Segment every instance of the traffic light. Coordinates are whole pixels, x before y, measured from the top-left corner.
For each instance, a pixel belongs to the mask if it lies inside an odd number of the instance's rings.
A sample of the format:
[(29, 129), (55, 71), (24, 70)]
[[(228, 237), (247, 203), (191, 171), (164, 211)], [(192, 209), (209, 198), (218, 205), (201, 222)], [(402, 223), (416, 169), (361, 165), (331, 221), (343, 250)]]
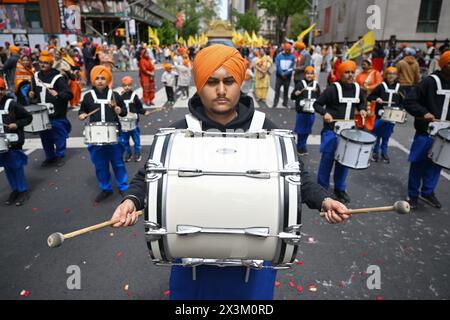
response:
[(120, 28), (116, 29), (115, 35), (118, 37), (125, 37), (125, 28)]

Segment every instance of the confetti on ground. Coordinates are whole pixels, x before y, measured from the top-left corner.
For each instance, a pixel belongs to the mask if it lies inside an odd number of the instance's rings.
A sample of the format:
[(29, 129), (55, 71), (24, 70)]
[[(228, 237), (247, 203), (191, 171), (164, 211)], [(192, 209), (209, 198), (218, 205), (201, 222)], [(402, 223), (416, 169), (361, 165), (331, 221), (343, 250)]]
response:
[(28, 297), (30, 294), (30, 292), (26, 290), (22, 290), (20, 293), (21, 297), (22, 296)]
[(164, 290), (164, 294), (165, 296), (169, 296), (170, 294), (170, 290), (166, 290), (165, 292)]
[(297, 266), (301, 266), (305, 263), (302, 261), (301, 261), (296, 260), (295, 263)]
[(309, 243), (316, 243), (315, 239), (313, 237), (309, 237), (308, 240)]
[(317, 287), (315, 285), (311, 285), (308, 287), (309, 291), (314, 292), (318, 291), (317, 290)]
[(290, 287), (295, 287), (295, 283), (292, 281), (290, 281), (289, 284)]
[(280, 286), (280, 282), (279, 281), (275, 281), (275, 287), (279, 287)]
[(384, 297), (382, 296), (377, 296), (376, 300), (384, 300)]
[(38, 211), (38, 208), (32, 208), (32, 212), (35, 213)]
[(117, 257), (122, 257), (123, 256), (123, 252), (121, 251), (120, 250), (117, 254)]
[(340, 281), (339, 286), (341, 288), (343, 288), (345, 284), (344, 285), (344, 281)]
[(127, 291), (128, 291), (129, 287), (129, 286), (127, 283), (124, 287), (124, 290)]
[(65, 207), (64, 212), (65, 214), (69, 213), (71, 210), (72, 209), (66, 208)]
[(361, 254), (362, 257), (367, 257), (368, 255), (368, 253), (364, 252), (362, 253)]
[(303, 291), (303, 287), (300, 285), (299, 284), (296, 288), (297, 292), (301, 293)]
[(114, 233), (110, 233), (110, 236), (113, 237), (114, 235)]
[(132, 293), (129, 291), (127, 291), (127, 293), (128, 297), (132, 297)]
[(29, 230), (30, 228), (30, 226), (27, 226), (25, 229), (25, 230)]
[(51, 187), (56, 186), (56, 183), (52, 181), (51, 180), (48, 184), (48, 187)]
[(99, 207), (100, 204), (97, 202), (93, 202), (92, 207)]
[(84, 264), (86, 264), (86, 261), (81, 262)]

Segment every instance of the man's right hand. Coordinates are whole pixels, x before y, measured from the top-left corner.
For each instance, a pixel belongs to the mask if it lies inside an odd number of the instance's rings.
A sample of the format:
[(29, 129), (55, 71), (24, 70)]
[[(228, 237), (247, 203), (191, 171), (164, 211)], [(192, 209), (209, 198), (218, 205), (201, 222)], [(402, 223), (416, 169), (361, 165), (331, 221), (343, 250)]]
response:
[(83, 121), (87, 118), (87, 114), (85, 113), (83, 113), (79, 115), (79, 120)]
[(35, 96), (35, 95), (34, 91), (29, 91), (28, 94), (29, 98), (34, 98)]
[(431, 122), (435, 121), (436, 119), (434, 115), (430, 113), (426, 113), (424, 116), (424, 119)]
[(333, 121), (333, 118), (331, 114), (327, 113), (326, 113), (323, 118), (326, 123), (329, 123)]
[(113, 225), (113, 227), (122, 227), (131, 226), (137, 223), (138, 219), (138, 215), (133, 201), (127, 199), (119, 205), (116, 209), (111, 219), (112, 220), (118, 220), (120, 221)]

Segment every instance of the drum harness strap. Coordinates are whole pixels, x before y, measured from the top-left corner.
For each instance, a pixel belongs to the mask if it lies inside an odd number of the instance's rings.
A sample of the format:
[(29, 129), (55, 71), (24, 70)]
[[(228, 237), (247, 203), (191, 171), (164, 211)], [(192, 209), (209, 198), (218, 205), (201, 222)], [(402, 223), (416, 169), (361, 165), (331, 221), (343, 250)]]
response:
[(111, 103), (112, 95), (112, 90), (108, 89), (107, 99), (98, 99), (96, 95), (94, 90), (90, 90), (90, 92), (94, 101), (95, 104), (100, 104), (101, 108), (101, 122), (106, 122), (105, 117), (105, 107), (106, 105)]
[(400, 86), (400, 85), (398, 82), (397, 84), (395, 88), (396, 89), (389, 89), (386, 83), (387, 82), (382, 82), (382, 84), (384, 88), (385, 92), (389, 94), (388, 103), (388, 107), (391, 107), (392, 103), (392, 101), (393, 95), (398, 93)]
[(58, 79), (64, 77), (60, 74), (56, 75), (52, 80), (51, 83), (46, 83), (40, 80), (38, 76), (39, 72), (36, 72), (34, 75), (35, 82), (37, 86), (42, 88), (40, 92), (40, 98), (41, 104), (46, 105), (47, 109), (48, 109), (50, 114), (54, 113), (54, 108), (53, 104), (49, 103), (46, 102), (46, 91), (53, 88), (55, 84)]
[(129, 104), (130, 106), (131, 102), (132, 104), (135, 98), (136, 94), (133, 90), (133, 92), (129, 100), (124, 100), (125, 106), (126, 104), (127, 113), (130, 113), (130, 109)]
[(442, 108), (441, 121), (446, 121), (450, 100), (450, 90), (448, 89), (444, 90), (443, 88), (442, 90), (442, 84), (438, 76), (434, 75), (430, 75), (435, 79), (437, 86), (437, 92), (435, 92), (439, 95), (444, 95), (445, 97), (444, 102)]
[(317, 82), (315, 81), (313, 81), (312, 86), (308, 86), (305, 80), (302, 80), (303, 85), (305, 90), (307, 90), (308, 94), (307, 100), (314, 100), (316, 99), (312, 99), (311, 96), (313, 91), (316, 91), (317, 86)]
[(333, 83), (336, 87), (338, 94), (339, 103), (345, 103), (346, 105), (345, 117), (343, 118), (346, 120), (350, 120), (351, 109), (353, 103), (359, 103), (360, 101), (359, 97), (360, 95), (360, 86), (356, 83), (354, 83), (355, 87), (355, 97), (343, 97), (342, 88), (340, 83), (338, 82)]
[[(250, 127), (248, 131), (251, 132), (259, 131), (263, 129), (263, 127), (265, 119), (265, 113), (258, 111), (255, 110), (254, 113)], [(195, 117), (191, 114), (186, 114), (185, 117), (187, 123), (188, 129), (196, 131), (202, 131), (202, 126), (201, 121), (200, 121)]]
[(12, 99), (7, 99), (5, 103), (5, 105), (4, 110), (0, 110), (0, 133), (4, 133), (3, 116), (4, 115), (9, 113), (9, 109), (10, 103), (14, 100)]

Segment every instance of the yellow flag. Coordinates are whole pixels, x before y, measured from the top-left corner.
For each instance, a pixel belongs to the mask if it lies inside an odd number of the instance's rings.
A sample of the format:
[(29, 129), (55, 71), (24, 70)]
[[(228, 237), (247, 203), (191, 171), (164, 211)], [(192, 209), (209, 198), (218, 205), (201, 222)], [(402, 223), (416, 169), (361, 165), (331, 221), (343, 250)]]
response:
[(154, 41), (156, 46), (159, 46), (160, 45), (160, 41), (158, 35), (158, 31), (159, 30), (155, 29), (154, 36)]
[(149, 39), (153, 39), (154, 37), (154, 32), (153, 30), (149, 25), (148, 29), (148, 33)]
[(348, 57), (346, 58), (351, 59), (352, 59), (361, 55), (368, 52), (372, 51), (375, 45), (375, 37), (373, 31), (370, 31), (365, 35), (352, 46), (347, 53)]
[(303, 41), (303, 38), (312, 30), (313, 30), (316, 24), (315, 23), (313, 24), (309, 27), (300, 33), (297, 37), (297, 41)]
[(183, 46), (184, 42), (184, 40), (182, 36), (181, 35), (178, 39), (178, 44), (181, 46)]
[(246, 30), (244, 33), (244, 41), (245, 45), (250, 46), (252, 45), (252, 39)]
[(258, 41), (258, 37), (256, 35), (254, 31), (252, 33), (252, 44), (253, 46), (257, 46)]

